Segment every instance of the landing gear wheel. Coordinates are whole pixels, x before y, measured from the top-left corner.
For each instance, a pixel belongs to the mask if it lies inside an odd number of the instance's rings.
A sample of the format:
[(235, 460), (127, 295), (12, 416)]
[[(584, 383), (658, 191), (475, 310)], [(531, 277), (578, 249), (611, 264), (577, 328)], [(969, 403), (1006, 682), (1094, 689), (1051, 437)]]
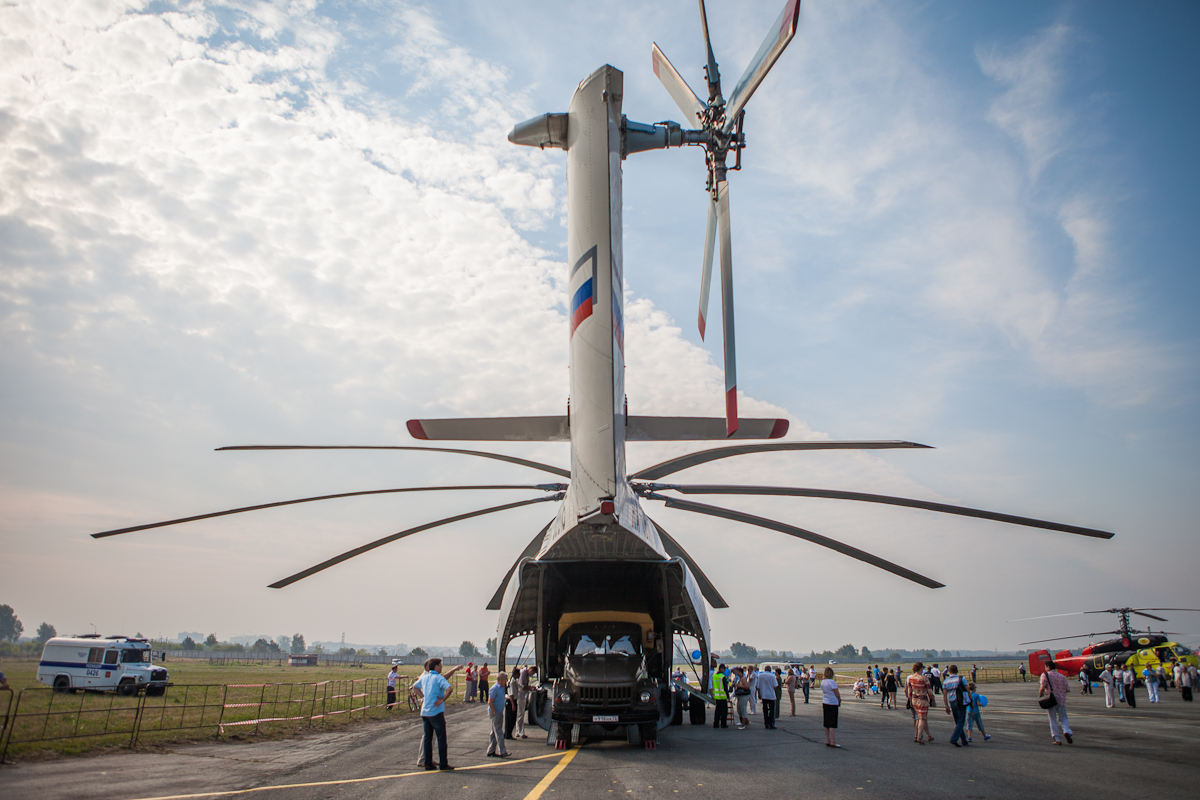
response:
[(694, 696), (689, 697), (689, 720), (692, 725), (704, 725), (706, 720), (706, 707), (704, 701)]
[(68, 677), (64, 676), (59, 676), (54, 679), (53, 686), (53, 692), (61, 694), (67, 693), (70, 689), (70, 681)]
[(686, 700), (686, 695), (677, 690), (672, 690), (672, 711), (670, 725), (682, 725), (683, 721), (683, 711)]

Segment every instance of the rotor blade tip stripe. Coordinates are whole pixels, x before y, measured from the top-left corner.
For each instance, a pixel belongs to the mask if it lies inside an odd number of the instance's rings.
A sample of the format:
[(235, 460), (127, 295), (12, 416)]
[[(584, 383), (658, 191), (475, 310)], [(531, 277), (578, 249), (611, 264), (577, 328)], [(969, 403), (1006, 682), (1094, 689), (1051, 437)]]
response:
[(732, 437), (738, 429), (739, 424), (737, 406), (736, 385), (731, 387), (727, 390), (726, 397), (727, 436)]
[(698, 328), (700, 337), (703, 342), (705, 337), (706, 323), (705, 317), (702, 310), (698, 315)]
[(790, 422), (786, 419), (777, 419), (768, 438), (773, 439), (781, 438), (786, 435), (790, 427)]
[(413, 419), (407, 421), (406, 426), (411, 436), (416, 439), (423, 440), (428, 440), (428, 437), (424, 430), (420, 420)]

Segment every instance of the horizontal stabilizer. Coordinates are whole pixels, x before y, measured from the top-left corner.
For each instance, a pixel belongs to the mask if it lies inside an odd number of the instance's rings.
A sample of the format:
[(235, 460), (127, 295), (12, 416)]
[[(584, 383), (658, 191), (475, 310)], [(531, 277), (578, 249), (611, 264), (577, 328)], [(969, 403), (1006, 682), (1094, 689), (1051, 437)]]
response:
[(735, 434), (728, 438), (726, 418), (683, 417), (629, 416), (627, 420), (626, 441), (679, 441), (741, 439), (776, 439), (786, 435), (789, 428), (789, 420), (766, 418), (739, 419)]
[[(414, 438), (425, 440), (500, 441), (570, 441), (568, 416), (531, 416), (527, 417), (505, 417), (409, 420), (406, 427)], [(626, 441), (686, 441), (727, 439), (725, 418), (631, 416), (626, 419)], [(735, 439), (777, 439), (787, 434), (789, 423), (786, 419), (763, 418), (759, 419), (739, 419)]]
[(530, 416), (523, 417), (466, 418), (446, 419), (408, 420), (407, 426), (410, 433), (415, 439), (430, 440), (501, 441), (570, 441), (568, 420), (567, 416)]

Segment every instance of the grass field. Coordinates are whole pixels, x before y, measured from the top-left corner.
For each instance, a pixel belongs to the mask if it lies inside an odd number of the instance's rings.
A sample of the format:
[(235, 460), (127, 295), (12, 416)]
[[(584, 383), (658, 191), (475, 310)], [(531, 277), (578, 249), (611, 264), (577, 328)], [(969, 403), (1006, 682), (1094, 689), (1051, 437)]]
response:
[[(334, 665), (291, 667), (274, 662), (212, 663), (197, 659), (168, 661), (171, 686), (162, 697), (122, 698), (110, 693), (56, 694), (36, 681), (37, 659), (2, 659), (0, 665), (14, 693), (0, 692), (0, 715), (20, 714), (7, 720), (8, 758), (26, 758), (48, 753), (77, 754), (105, 747), (127, 746), (135, 737), (138, 745), (157, 745), (219, 737), (233, 738), (294, 736), (316, 729), (330, 729), (370, 719), (401, 718), (411, 714), (403, 688), (398, 694), (398, 704), (390, 711), (386, 709), (386, 676), (391, 669), (383, 665), (361, 667)], [(979, 683), (1017, 680), (1015, 663), (989, 663), (979, 672)], [(866, 664), (834, 664), (836, 680), (846, 688), (866, 672)], [(461, 671), (450, 678), (454, 690), (448, 704), (461, 702), (465, 690)], [(401, 666), (406, 684), (421, 673), (420, 666)], [(900, 667), (903, 677), (912, 664), (883, 664), (879, 666)], [(971, 662), (958, 664), (967, 674)], [(20, 703), (17, 708), (17, 694), (24, 690)], [(817, 664), (819, 676), (826, 665)]]
[[(162, 697), (122, 698), (110, 693), (55, 693), (36, 681), (37, 661), (30, 659), (4, 659), (0, 664), (14, 693), (0, 692), (0, 714), (18, 714), (8, 719), (9, 759), (49, 751), (69, 755), (132, 742), (136, 726), (138, 745), (160, 744), (223, 736), (234, 738), (291, 736), (313, 729), (338, 727), (367, 719), (398, 718), (410, 714), (403, 687), (395, 709), (386, 710), (386, 666), (358, 668), (351, 666), (287, 667), (271, 661), (260, 664), (212, 664), (196, 660), (167, 662), (172, 685)], [(461, 702), (464, 687), (461, 673), (451, 677), (453, 692), (447, 703)], [(419, 665), (399, 669), (408, 682), (421, 673)], [(17, 706), (17, 693), (25, 690)]]

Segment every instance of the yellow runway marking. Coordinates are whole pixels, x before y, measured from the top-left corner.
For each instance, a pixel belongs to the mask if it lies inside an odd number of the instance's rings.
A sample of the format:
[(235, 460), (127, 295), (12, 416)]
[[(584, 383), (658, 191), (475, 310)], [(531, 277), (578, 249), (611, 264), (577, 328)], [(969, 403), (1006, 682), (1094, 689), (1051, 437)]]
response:
[[(283, 789), (346, 785), (426, 775), (438, 770), (420, 770), (412, 772), (374, 776), (364, 778), (335, 780), (292, 784), (263, 786), (237, 790), (229, 790), (141, 798), (137, 800), (190, 800), (194, 798), (222, 797)], [(505, 761), (458, 767), (455, 772), (499, 767), (559, 757), (559, 753), (555, 753), (510, 761)], [(564, 764), (560, 762), (550, 773), (555, 776)], [(567, 755), (563, 761), (569, 761), (571, 754)]]
[(579, 751), (579, 748), (573, 748), (563, 755), (561, 759), (523, 800), (538, 800), (546, 790), (566, 767)]

